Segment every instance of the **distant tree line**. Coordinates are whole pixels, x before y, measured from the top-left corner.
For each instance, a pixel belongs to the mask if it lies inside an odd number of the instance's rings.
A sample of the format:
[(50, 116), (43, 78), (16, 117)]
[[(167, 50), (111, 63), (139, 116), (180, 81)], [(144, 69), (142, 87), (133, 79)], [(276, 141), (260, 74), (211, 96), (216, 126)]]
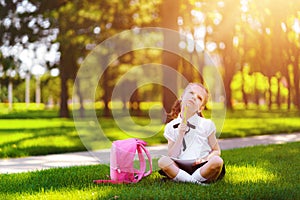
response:
[[(273, 104), (279, 107), (284, 103), (289, 108), (300, 108), (299, 62), (300, 44), (300, 1), (244, 0), (206, 0), (202, 1), (192, 0), (187, 1), (175, 0), (140, 1), (128, 0), (121, 1), (115, 0), (74, 0), (70, 1), (64, 0), (8, 0), (0, 2), (1, 21), (0, 26), (0, 76), (1, 99), (9, 98), (13, 85), (21, 85), (23, 78), (27, 80), (26, 89), (31, 81), (25, 78), (30, 71), (24, 71), (21, 77), (22, 65), (18, 55), (6, 52), (19, 48), (23, 49), (32, 48), (31, 44), (39, 42), (45, 44), (50, 51), (52, 44), (59, 44), (59, 60), (53, 60), (49, 59), (42, 63), (48, 70), (59, 68), (59, 76), (60, 80), (53, 83), (59, 90), (60, 96), (53, 95), (60, 103), (60, 117), (69, 117), (68, 101), (70, 97), (70, 81), (73, 85), (81, 60), (98, 44), (108, 38), (123, 31), (137, 27), (163, 27), (174, 30), (193, 39), (203, 49), (189, 48), (188, 44), (182, 47), (182, 53), (197, 60), (198, 66), (192, 66), (180, 56), (164, 51), (154, 53), (146, 50), (143, 53), (143, 57), (139, 56), (139, 52), (131, 52), (119, 58), (117, 63), (107, 69), (100, 80), (99, 84), (102, 89), (97, 98), (104, 102), (104, 115), (110, 115), (109, 104), (111, 97), (111, 93), (119, 77), (126, 72), (126, 65), (128, 70), (133, 66), (154, 60), (181, 72), (190, 81), (203, 81), (201, 74), (204, 66), (204, 50), (220, 57), (222, 67), (220, 71), (225, 89), (225, 106), (229, 109), (234, 109), (234, 102), (242, 102), (247, 107), (248, 103), (265, 104), (271, 109)], [(168, 112), (176, 96), (168, 88), (160, 87), (164, 107)], [(49, 84), (52, 78), (49, 74), (41, 82), (42, 91), (50, 89)], [(174, 91), (178, 90), (175, 76), (163, 73), (161, 79), (171, 79), (174, 83)], [(181, 38), (169, 38), (164, 34), (164, 42), (182, 43)], [(78, 90), (77, 93), (81, 103), (81, 109), (84, 110), (82, 91)], [(140, 95), (136, 94), (132, 96), (131, 102), (139, 102)], [(199, 73), (193, 69), (199, 67)], [(53, 89), (53, 93), (57, 93), (57, 89)], [(156, 85), (152, 90), (157, 91)], [(47, 98), (41, 98), (45, 102)], [(143, 94), (147, 96), (145, 90)]]

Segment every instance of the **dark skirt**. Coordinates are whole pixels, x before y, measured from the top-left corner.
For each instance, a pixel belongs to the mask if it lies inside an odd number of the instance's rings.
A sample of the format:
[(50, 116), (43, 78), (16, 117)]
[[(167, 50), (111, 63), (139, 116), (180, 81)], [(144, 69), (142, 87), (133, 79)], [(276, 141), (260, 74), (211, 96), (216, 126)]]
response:
[[(181, 169), (185, 171), (191, 175), (199, 168), (206, 164), (208, 161), (198, 164), (193, 166), (194, 165), (188, 164), (188, 165), (181, 162), (178, 162), (174, 160), (174, 161), (180, 169)], [(214, 182), (220, 180), (224, 177), (226, 172), (225, 165), (224, 163), (222, 169), (222, 170), (220, 174), (217, 179), (212, 182)], [(168, 176), (161, 170), (159, 170), (159, 174), (163, 175), (164, 176)], [(204, 182), (202, 183), (209, 183), (206, 181)]]

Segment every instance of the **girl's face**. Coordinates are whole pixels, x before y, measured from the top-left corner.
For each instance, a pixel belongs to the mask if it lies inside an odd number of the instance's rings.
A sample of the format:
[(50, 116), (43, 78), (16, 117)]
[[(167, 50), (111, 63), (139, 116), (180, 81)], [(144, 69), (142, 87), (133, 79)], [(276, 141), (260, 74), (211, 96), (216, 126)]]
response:
[(204, 108), (204, 102), (207, 97), (207, 93), (204, 88), (203, 88), (198, 85), (194, 84), (189, 84), (191, 85), (188, 85), (182, 97), (182, 103), (183, 109), (186, 105), (188, 107), (191, 112), (200, 112), (202, 108), (203, 106)]

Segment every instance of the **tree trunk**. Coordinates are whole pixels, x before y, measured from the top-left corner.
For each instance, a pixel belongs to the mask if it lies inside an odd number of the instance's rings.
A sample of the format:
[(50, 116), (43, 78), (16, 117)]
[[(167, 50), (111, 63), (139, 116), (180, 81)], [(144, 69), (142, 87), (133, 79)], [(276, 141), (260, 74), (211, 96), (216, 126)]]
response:
[(245, 77), (243, 68), (243, 66), (241, 70), (242, 72), (242, 86), (241, 84), (242, 95), (246, 110), (248, 107), (248, 100), (247, 95), (245, 91)]
[(295, 93), (295, 105), (300, 112), (300, 87), (299, 82), (300, 84), (299, 72), (300, 68), (299, 70), (299, 50), (298, 52), (298, 56), (296, 56), (296, 58), (293, 64), (294, 67), (293, 68), (294, 79)]
[(80, 80), (78, 79), (77, 78), (74, 84), (76, 84), (76, 92), (79, 99), (80, 108), (79, 109), (79, 115), (81, 118), (85, 117), (85, 111), (83, 103), (83, 97), (81, 93), (80, 86)]
[[(226, 108), (229, 110), (233, 110), (232, 99), (232, 94), (230, 84), (231, 84), (231, 80), (232, 80), (230, 76), (228, 75), (227, 75), (226, 71), (228, 70), (225, 70), (224, 82), (224, 86), (226, 94)], [(226, 69), (226, 66), (225, 67)]]
[[(189, 81), (187, 82), (193, 82), (194, 80), (193, 69), (192, 69), (193, 67), (190, 62), (183, 58), (181, 58), (182, 62), (182, 66), (183, 70), (182, 73), (184, 77)], [(192, 54), (189, 54), (190, 58), (191, 60), (192, 58)]]
[(175, 71), (171, 71), (165, 67), (163, 69), (163, 107), (168, 114), (171, 110), (173, 103), (176, 101), (177, 97), (177, 89), (178, 91), (177, 84), (177, 75), (178, 71), (177, 70), (179, 58), (178, 56), (173, 54), (169, 52), (164, 52), (162, 58), (163, 56), (163, 61), (162, 63), (163, 65), (171, 67), (175, 69)]
[(69, 96), (68, 95), (68, 87), (67, 83), (68, 79), (67, 71), (66, 69), (69, 62), (68, 61), (66, 55), (63, 55), (67, 52), (65, 50), (63, 53), (62, 51), (61, 60), (60, 74), (61, 84), (61, 89), (60, 106), (60, 117), (67, 118), (71, 117), (70, 116), (69, 114), (68, 101)]
[(232, 41), (230, 44), (230, 40), (226, 43), (226, 47), (223, 53), (222, 58), (223, 56), (224, 73), (224, 85), (226, 96), (226, 106), (228, 110), (233, 110), (232, 97), (232, 93), (230, 85), (234, 75), (236, 69), (235, 56), (232, 44)]
[(291, 80), (289, 70), (288, 64), (289, 66), (287, 59), (284, 63), (283, 76), (283, 78), (287, 78), (284, 81), (283, 86), (287, 88), (288, 92), (286, 101), (287, 105), (287, 109), (290, 110), (291, 106)]
[(288, 110), (292, 109), (291, 108), (291, 94), (292, 96), (291, 89), (291, 82), (289, 74), (287, 76), (287, 83), (288, 95), (287, 102)]
[[(177, 73), (166, 69), (166, 67), (163, 67), (163, 96), (162, 94), (163, 102), (163, 106), (166, 112), (169, 113), (173, 104), (177, 98)], [(179, 0), (165, 0), (161, 5), (161, 27), (170, 29), (178, 31), (177, 19), (179, 15)], [(163, 50), (162, 57), (162, 65), (170, 67), (177, 71), (179, 62), (179, 56), (169, 52)], [(179, 39), (179, 33), (176, 38), (170, 36), (164, 32), (164, 50), (166, 46), (173, 46), (178, 49)], [(165, 118), (163, 116), (163, 121)]]
[(269, 83), (269, 97), (268, 106), (269, 110), (271, 110), (272, 104), (272, 96), (271, 85), (272, 85), (271, 81), (271, 77), (268, 77)]
[(37, 106), (39, 106), (39, 105), (41, 102), (41, 95), (40, 80), (40, 76), (36, 76), (36, 96), (35, 97), (36, 101), (35, 101)]
[(103, 116), (108, 117), (110, 117), (112, 115), (110, 110), (109, 107), (109, 103), (111, 99), (111, 89), (108, 84), (110, 78), (109, 75), (108, 69), (106, 69), (103, 74), (103, 80), (102, 85), (104, 92), (103, 98), (104, 104)]
[(134, 91), (131, 96), (129, 100), (130, 104), (128, 105), (130, 105), (130, 109), (131, 115), (136, 116), (141, 116), (142, 113), (141, 112), (140, 105), (139, 92), (137, 84), (137, 81), (129, 81), (129, 89), (131, 92)]
[(280, 79), (278, 76), (277, 81), (277, 92), (276, 101), (278, 108), (279, 110), (281, 106), (281, 92), (280, 83)]
[(197, 52), (197, 50), (195, 53), (197, 61), (199, 73), (197, 78), (199, 79), (199, 82), (203, 84), (204, 83), (203, 74), (204, 65), (205, 65), (204, 61), (205, 55), (205, 51), (201, 52)]
[(30, 107), (29, 106), (30, 100), (30, 75), (29, 70), (27, 73), (26, 71), (25, 84), (25, 98), (26, 108)]
[(255, 80), (254, 93), (254, 99), (255, 103), (257, 106), (257, 108), (259, 108), (259, 104), (260, 94), (259, 90), (257, 88), (258, 80), (257, 76), (255, 76)]
[(8, 89), (8, 98), (9, 110), (12, 110), (13, 106), (13, 83), (11, 79), (12, 78), (9, 78)]

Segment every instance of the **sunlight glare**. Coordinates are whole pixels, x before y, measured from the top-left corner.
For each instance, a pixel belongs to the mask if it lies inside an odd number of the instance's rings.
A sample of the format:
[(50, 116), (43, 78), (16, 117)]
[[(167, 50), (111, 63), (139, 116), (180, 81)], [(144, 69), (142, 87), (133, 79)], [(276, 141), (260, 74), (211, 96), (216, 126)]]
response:
[(101, 30), (102, 29), (98, 26), (96, 27), (95, 27), (93, 31), (95, 35), (96, 34), (100, 34)]
[(226, 46), (225, 43), (221, 42), (219, 44), (219, 48), (221, 49), (225, 49)]
[(233, 44), (236, 48), (239, 44), (239, 39), (236, 35), (233, 39)]
[(53, 70), (52, 68), (50, 72), (51, 76), (55, 77), (59, 75), (59, 69), (58, 68), (54, 68)]
[(180, 41), (179, 44), (179, 48), (181, 49), (185, 49), (186, 47), (186, 43), (184, 41)]
[(216, 4), (221, 8), (223, 8), (225, 5), (226, 4), (222, 1), (220, 1)]
[(178, 17), (178, 18), (177, 22), (179, 26), (182, 26), (184, 22), (183, 23), (183, 18), (182, 17)]
[(195, 27), (194, 30), (194, 38), (197, 39), (203, 39), (205, 38), (206, 30), (205, 26), (198, 26), (200, 27)]
[(200, 22), (198, 23), (203, 23), (205, 20), (205, 16), (202, 12), (194, 10), (191, 11), (192, 16), (194, 16), (197, 20), (198, 21)]
[(195, 2), (195, 6), (198, 8), (200, 8), (202, 6), (202, 2), (197, 2), (199, 1)]
[(208, 34), (212, 34), (213, 32), (213, 28), (211, 26), (207, 26), (206, 30)]
[(241, 9), (243, 12), (247, 12), (248, 11), (248, 7), (246, 5), (242, 5)]
[(287, 28), (285, 23), (283, 22), (282, 21), (281, 26), (282, 29), (285, 33), (287, 30)]
[(38, 64), (34, 64), (36, 65), (33, 65), (31, 69), (31, 73), (36, 76), (40, 76), (44, 74), (46, 71), (45, 67), (42, 66)]
[(217, 44), (214, 42), (208, 42), (206, 46), (207, 50), (210, 52), (212, 52), (217, 48)]
[(298, 34), (300, 33), (300, 24), (299, 19), (295, 19), (294, 22), (293, 26), (293, 30)]
[(195, 41), (196, 43), (195, 48), (197, 52), (201, 52), (204, 51), (204, 45), (205, 47), (204, 40), (197, 40)]
[(228, 174), (227, 178), (226, 179), (228, 182), (237, 184), (242, 183), (246, 183), (253, 182), (251, 183), (263, 182), (267, 182), (274, 181), (277, 177), (276, 175), (266, 170), (267, 169), (251, 166), (226, 166), (226, 167)]

